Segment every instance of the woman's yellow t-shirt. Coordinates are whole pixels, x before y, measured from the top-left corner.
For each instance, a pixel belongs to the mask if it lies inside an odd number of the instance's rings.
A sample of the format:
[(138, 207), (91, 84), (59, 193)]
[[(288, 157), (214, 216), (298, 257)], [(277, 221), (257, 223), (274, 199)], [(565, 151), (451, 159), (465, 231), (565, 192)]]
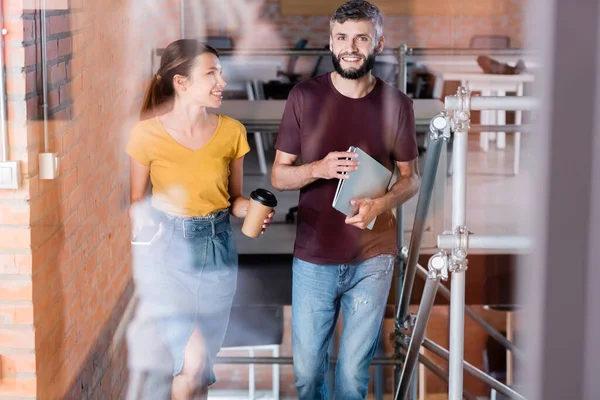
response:
[(150, 167), (150, 177), (152, 185), (152, 204), (156, 209), (170, 214), (182, 216), (206, 216), (215, 211), (230, 207), (228, 188), (231, 162), (244, 155), (250, 150), (244, 125), (230, 117), (219, 115), (218, 125), (211, 139), (201, 148), (194, 150), (185, 147), (171, 137), (157, 117), (138, 122), (132, 130), (126, 150), (129, 155), (142, 164)]

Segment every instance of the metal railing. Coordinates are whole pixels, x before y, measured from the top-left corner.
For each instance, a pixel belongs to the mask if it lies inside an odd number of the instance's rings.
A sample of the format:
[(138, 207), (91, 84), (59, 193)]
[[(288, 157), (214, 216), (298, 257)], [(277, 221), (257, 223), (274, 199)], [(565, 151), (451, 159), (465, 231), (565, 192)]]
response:
[[(453, 134), (452, 232), (445, 232), (438, 236), (440, 251), (429, 259), (427, 272), (417, 264), (419, 245), (412, 240), (409, 249), (402, 252), (407, 261), (403, 285), (403, 291), (396, 323), (399, 330), (409, 331), (408, 351), (396, 393), (396, 399), (406, 399), (421, 345), (447, 359), (449, 363), (449, 400), (463, 399), (463, 368), (485, 383), (512, 399), (524, 399), (518, 393), (472, 366), (464, 361), (464, 325), (465, 305), (465, 276), (467, 268), (467, 256), (469, 248), (529, 248), (531, 240), (520, 237), (473, 236), (473, 246), (469, 241), (471, 233), (466, 225), (466, 175), (468, 134), (470, 127), (470, 110), (500, 110), (511, 109), (534, 110), (538, 106), (532, 98), (496, 97), (472, 97), (468, 88), (460, 87), (456, 96), (447, 96), (445, 100), (445, 110), (431, 120), (431, 138), (433, 143), (446, 140)], [(450, 299), (450, 353), (424, 338), (426, 325), (439, 288), (443, 288), (442, 293)], [(408, 304), (415, 275), (418, 270), (427, 278), (416, 319), (408, 317)], [(420, 210), (421, 204), (426, 205), (431, 197), (432, 180), (436, 177), (425, 171), (415, 218), (414, 229), (420, 232), (423, 226), (422, 221), (425, 216)], [(473, 312), (468, 312), (470, 316), (492, 336), (522, 360), (522, 355), (514, 345)], [(435, 151), (428, 152), (427, 165), (433, 164), (440, 153)], [(440, 281), (449, 279), (451, 273), (451, 291), (440, 285)]]

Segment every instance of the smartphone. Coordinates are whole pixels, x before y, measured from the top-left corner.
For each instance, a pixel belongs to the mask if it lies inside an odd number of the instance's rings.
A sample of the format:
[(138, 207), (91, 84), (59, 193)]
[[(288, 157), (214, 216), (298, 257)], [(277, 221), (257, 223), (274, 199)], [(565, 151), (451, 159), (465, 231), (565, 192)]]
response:
[(135, 245), (150, 245), (155, 239), (157, 237), (160, 230), (160, 225), (153, 225), (151, 226), (144, 226), (138, 233), (134, 238), (131, 243)]

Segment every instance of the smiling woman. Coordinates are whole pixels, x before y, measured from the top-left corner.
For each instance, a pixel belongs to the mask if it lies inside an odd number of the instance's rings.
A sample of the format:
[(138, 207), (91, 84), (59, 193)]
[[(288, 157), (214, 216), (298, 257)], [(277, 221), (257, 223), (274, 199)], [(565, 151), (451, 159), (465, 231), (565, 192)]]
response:
[[(126, 149), (131, 161), (130, 182), (132, 209), (143, 207), (148, 185), (152, 182), (152, 194), (148, 214), (157, 216), (150, 221), (134, 217), (143, 213), (132, 212), (132, 218), (135, 232), (143, 225), (159, 223), (159, 230), (148, 246), (135, 246), (134, 280), (141, 304), (129, 328), (128, 341), (132, 382), (143, 381), (142, 385), (131, 385), (130, 398), (139, 398), (151, 386), (157, 383), (142, 379), (148, 372), (139, 370), (135, 354), (142, 357), (164, 344), (171, 356), (173, 380), (172, 386), (173, 398), (179, 400), (195, 398), (195, 394), (206, 395), (208, 386), (215, 382), (212, 363), (223, 342), (237, 283), (237, 253), (229, 217), (246, 218), (249, 200), (242, 195), (243, 159), (249, 149), (244, 126), (234, 119), (206, 111), (220, 107), (225, 85), (217, 50), (194, 39), (180, 39), (165, 48), (158, 71), (149, 84), (142, 106), (142, 120), (134, 126)], [(264, 221), (263, 229), (271, 222), (272, 212)]]
[[(204, 79), (205, 75), (214, 77), (221, 73), (218, 57), (218, 53), (214, 48), (195, 40), (179, 40), (172, 43), (165, 49), (159, 69), (148, 86), (142, 107), (142, 116), (149, 112), (156, 112), (159, 107), (170, 101), (175, 101), (176, 85), (186, 78), (192, 81), (196, 78), (203, 82), (212, 86), (222, 86), (221, 89), (214, 88), (220, 91), (225, 85), (225, 81), (216, 82), (216, 78), (209, 80)], [(177, 81), (173, 80), (177, 75)]]

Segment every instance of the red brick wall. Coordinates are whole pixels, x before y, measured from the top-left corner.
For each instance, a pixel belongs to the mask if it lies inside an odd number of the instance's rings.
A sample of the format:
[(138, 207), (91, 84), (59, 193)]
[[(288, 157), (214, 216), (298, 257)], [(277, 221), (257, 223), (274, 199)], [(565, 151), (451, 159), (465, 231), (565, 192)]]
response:
[[(261, 48), (282, 46), (291, 47), (300, 39), (309, 39), (308, 47), (321, 47), (328, 44), (329, 24), (329, 17), (325, 16), (312, 17), (290, 16), (281, 16), (280, 0), (248, 0), (244, 2), (238, 2), (223, 0), (189, 0), (187, 4), (186, 17), (186, 36), (200, 35), (207, 30), (212, 34), (232, 35), (241, 47), (256, 47)], [(397, 47), (404, 43), (411, 47), (468, 47), (471, 36), (477, 34), (486, 34), (509, 35), (512, 40), (512, 47), (520, 47), (522, 42), (522, 14), (525, 0), (497, 0), (508, 3), (508, 14), (503, 16), (483, 17), (430, 17), (384, 16), (384, 33), (386, 37), (386, 47)]]
[[(133, 291), (131, 280), (118, 300), (116, 305), (89, 352), (77, 375), (63, 397), (67, 400), (77, 400), (85, 398), (94, 399), (125, 399), (128, 375), (127, 362), (127, 350), (124, 338), (127, 318), (123, 315), (131, 315), (133, 302), (130, 302)], [(124, 314), (127, 309), (128, 313)]]
[[(129, 248), (128, 197), (128, 161), (123, 149), (129, 129), (137, 117), (143, 86), (150, 75), (150, 56), (152, 47), (162, 46), (179, 37), (179, 4), (178, 0), (130, 1), (113, 0), (91, 1), (71, 0), (69, 9), (48, 10), (48, 59), (49, 151), (59, 154), (60, 176), (54, 180), (39, 180), (37, 155), (44, 150), (42, 123), (40, 19), (39, 10), (24, 10), (21, 1), (3, 1), (8, 33), (6, 48), (10, 158), (21, 160), (23, 185), (18, 191), (0, 190), (0, 352), (1, 358), (0, 397), (38, 398), (43, 399), (78, 398), (78, 389), (95, 398), (112, 393), (116, 399), (124, 388), (125, 350), (116, 331), (123, 310), (132, 295)], [(148, 30), (148, 26), (162, 26), (166, 28)]]

